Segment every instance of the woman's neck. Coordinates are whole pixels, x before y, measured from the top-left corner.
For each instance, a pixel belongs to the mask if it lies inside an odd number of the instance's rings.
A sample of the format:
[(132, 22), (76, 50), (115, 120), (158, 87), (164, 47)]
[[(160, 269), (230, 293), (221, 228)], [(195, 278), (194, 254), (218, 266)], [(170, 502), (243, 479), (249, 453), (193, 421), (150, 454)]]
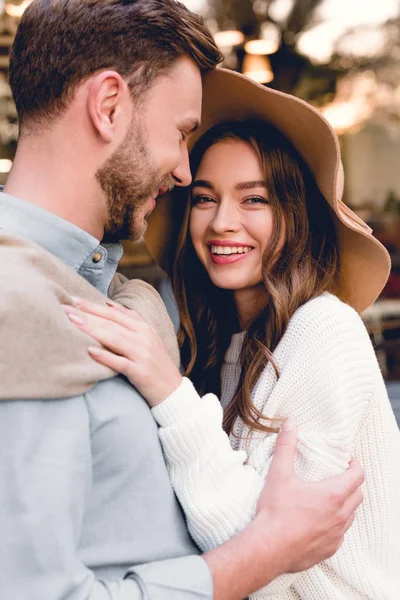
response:
[(254, 321), (264, 308), (268, 299), (268, 293), (263, 284), (261, 282), (258, 286), (234, 291), (233, 294), (237, 312), (241, 332), (247, 328)]

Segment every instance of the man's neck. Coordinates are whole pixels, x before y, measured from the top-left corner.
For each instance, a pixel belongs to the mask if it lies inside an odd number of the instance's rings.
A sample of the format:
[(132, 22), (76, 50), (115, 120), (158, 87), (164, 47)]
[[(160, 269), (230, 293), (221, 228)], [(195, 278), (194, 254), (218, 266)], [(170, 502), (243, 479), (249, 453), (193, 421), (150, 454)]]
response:
[(104, 232), (104, 226), (106, 215), (106, 202), (94, 175), (90, 177), (91, 167), (86, 161), (80, 161), (78, 152), (67, 145), (53, 144), (51, 137), (44, 140), (39, 136), (20, 142), (4, 191), (9, 194), (36, 205), (58, 216), (84, 230), (97, 239), (102, 239)]

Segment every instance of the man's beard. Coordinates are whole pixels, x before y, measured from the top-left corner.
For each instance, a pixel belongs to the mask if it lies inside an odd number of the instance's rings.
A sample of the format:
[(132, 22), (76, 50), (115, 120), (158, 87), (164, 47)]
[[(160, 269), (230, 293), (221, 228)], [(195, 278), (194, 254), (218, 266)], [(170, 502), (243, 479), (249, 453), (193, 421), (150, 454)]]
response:
[(103, 240), (107, 242), (114, 242), (129, 239), (133, 241), (139, 240), (145, 232), (147, 224), (140, 216), (143, 206), (150, 197), (154, 197), (162, 185), (173, 188), (173, 181), (170, 175), (162, 177), (151, 158), (147, 133), (144, 126), (137, 121), (131, 123), (131, 127), (124, 140), (114, 153), (96, 173), (96, 177), (106, 197), (109, 218), (106, 226)]

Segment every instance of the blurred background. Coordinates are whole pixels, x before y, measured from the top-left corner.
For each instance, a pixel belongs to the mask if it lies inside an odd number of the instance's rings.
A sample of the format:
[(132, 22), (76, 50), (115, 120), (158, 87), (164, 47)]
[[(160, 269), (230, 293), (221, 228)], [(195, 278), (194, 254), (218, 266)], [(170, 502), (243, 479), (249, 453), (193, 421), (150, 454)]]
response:
[[(294, 94), (316, 106), (333, 126), (340, 138), (346, 177), (344, 201), (366, 221), (391, 253), (393, 266), (390, 278), (380, 298), (363, 316), (369, 330), (397, 417), (400, 425), (400, 0), (185, 0), (184, 5), (203, 16), (225, 56), (224, 66), (241, 72), (261, 83), (282, 91)], [(18, 133), (16, 113), (7, 81), (8, 53), (19, 19), (31, 1), (7, 2), (0, 0), (0, 183), (4, 183), (12, 164)], [(174, 309), (167, 283), (162, 273), (152, 262), (143, 244), (127, 243), (120, 270), (129, 276), (144, 278), (159, 288), (172, 314)]]

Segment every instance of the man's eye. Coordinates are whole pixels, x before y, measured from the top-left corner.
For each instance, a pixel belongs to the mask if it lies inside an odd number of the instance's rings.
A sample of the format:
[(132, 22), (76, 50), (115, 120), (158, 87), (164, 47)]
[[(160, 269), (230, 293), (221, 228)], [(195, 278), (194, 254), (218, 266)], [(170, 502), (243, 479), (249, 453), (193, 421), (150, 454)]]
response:
[(254, 196), (245, 199), (245, 202), (251, 204), (255, 204), (259, 203), (264, 204), (270, 204), (270, 201), (264, 197)]

